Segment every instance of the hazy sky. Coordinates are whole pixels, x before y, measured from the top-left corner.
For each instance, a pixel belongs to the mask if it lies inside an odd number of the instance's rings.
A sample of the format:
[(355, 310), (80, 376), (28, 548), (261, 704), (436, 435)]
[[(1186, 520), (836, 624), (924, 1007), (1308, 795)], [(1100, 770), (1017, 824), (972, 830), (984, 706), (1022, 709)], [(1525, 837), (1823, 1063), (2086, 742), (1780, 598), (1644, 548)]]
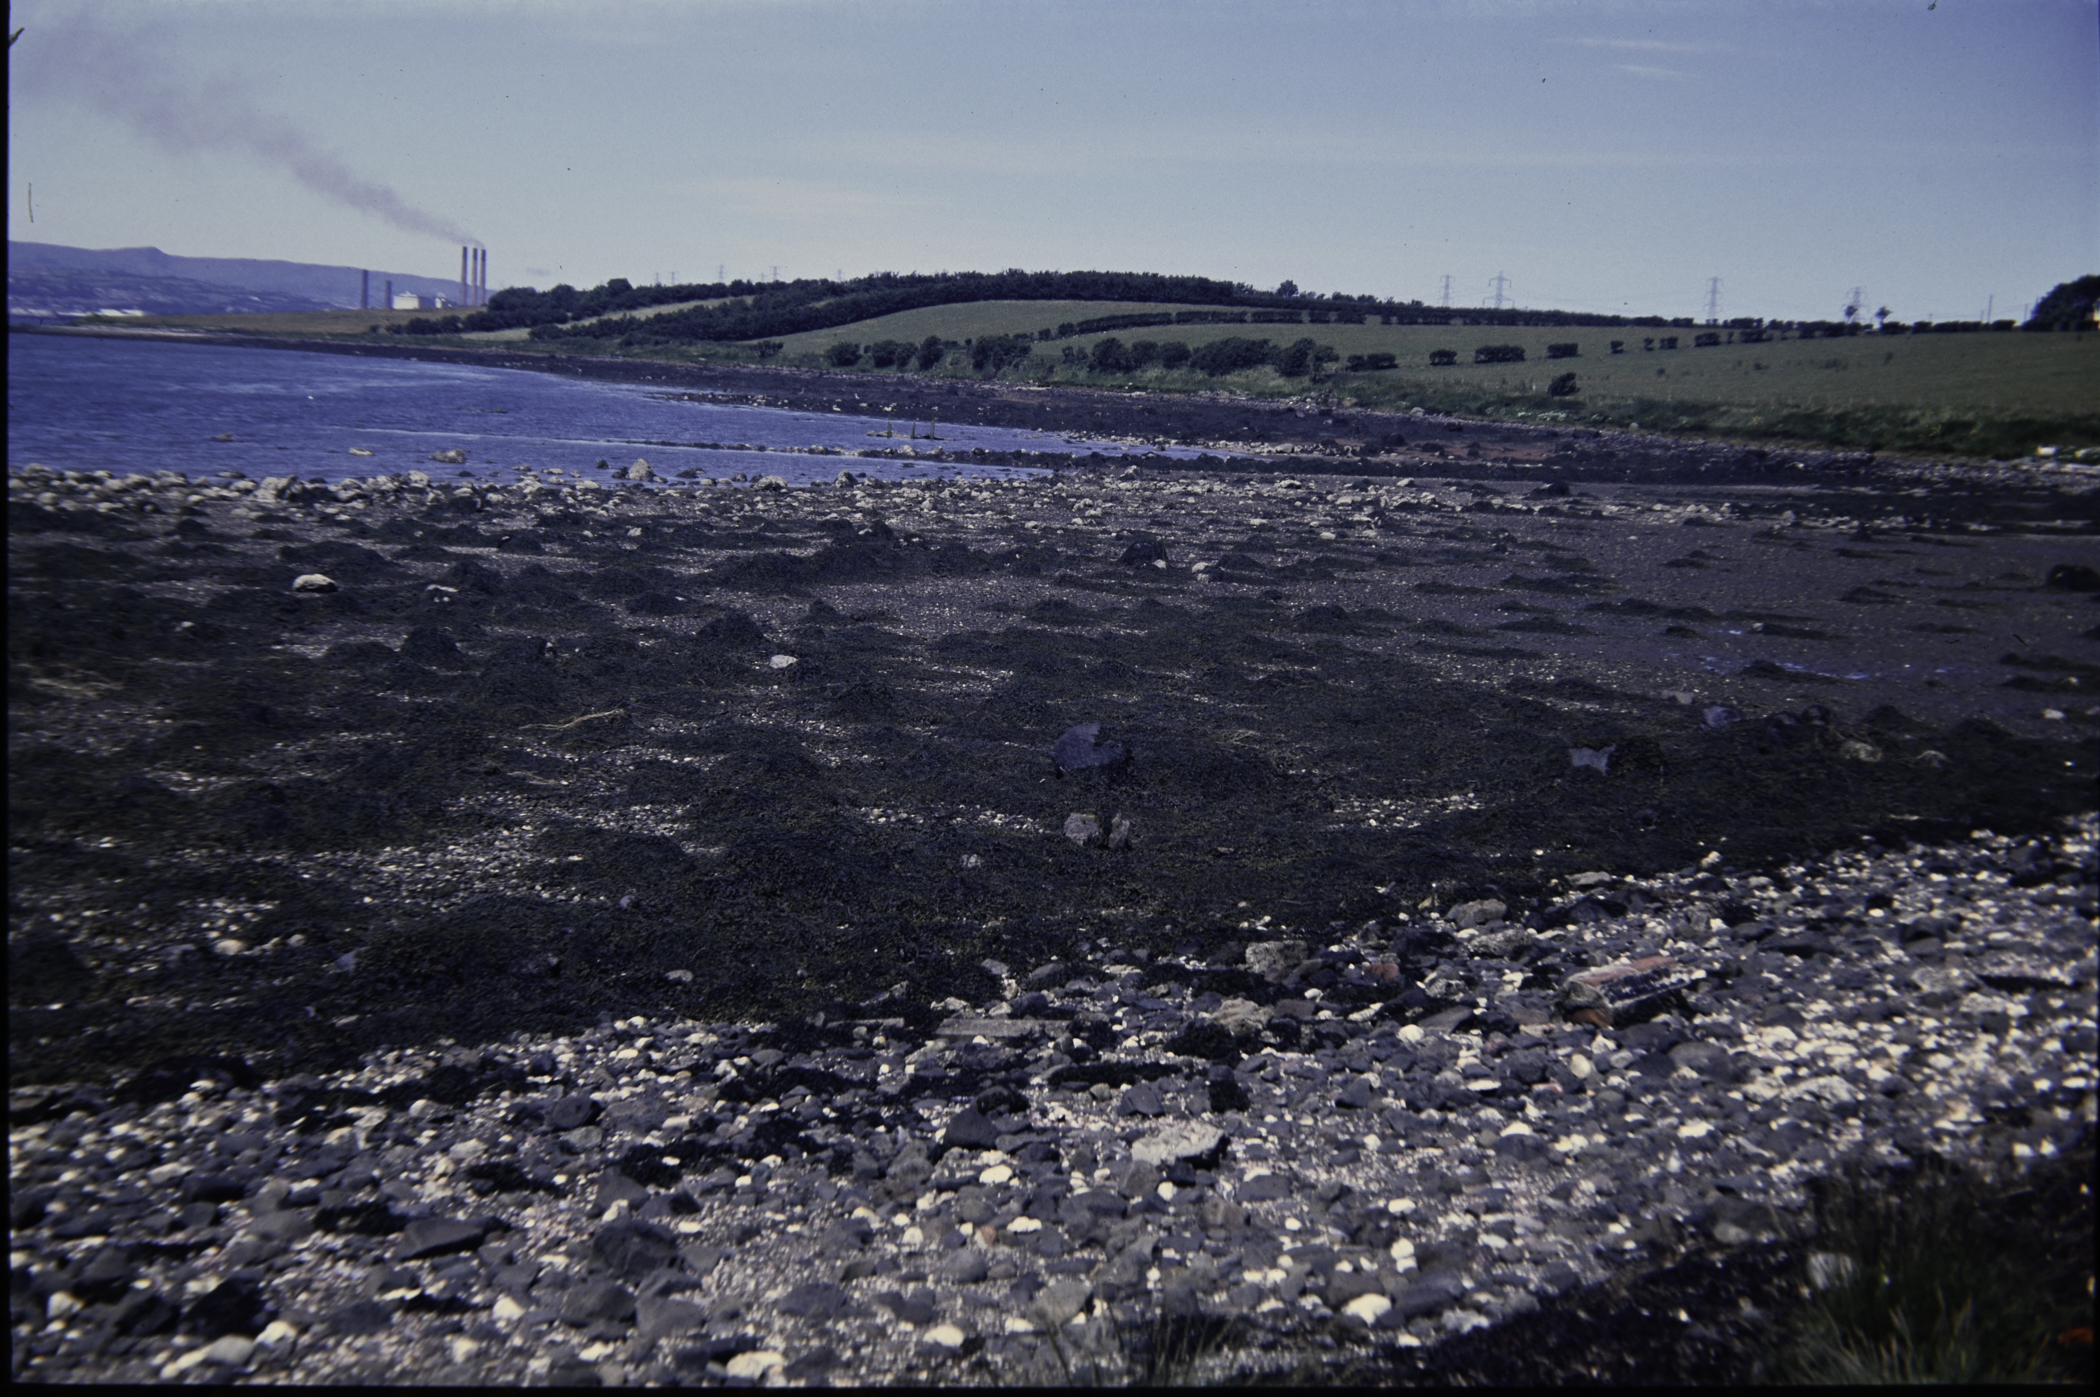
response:
[(12, 6), (9, 237), (92, 247), (155, 245), (171, 253), (340, 263), (437, 276), (455, 274), (463, 234), (487, 241), (493, 286), (637, 280), (975, 269), (1146, 269), (1438, 302), (1482, 305), (1498, 273), (1516, 304), (1701, 317), (1715, 275), (1725, 316), (1836, 317), (1855, 285), (1902, 320), (2016, 314), (2060, 280), (2100, 270), (2100, 20), (2095, 0), (1632, 0), (1321, 3), (1146, 0), (608, 0), (499, 3), (441, 0), (34, 0)]

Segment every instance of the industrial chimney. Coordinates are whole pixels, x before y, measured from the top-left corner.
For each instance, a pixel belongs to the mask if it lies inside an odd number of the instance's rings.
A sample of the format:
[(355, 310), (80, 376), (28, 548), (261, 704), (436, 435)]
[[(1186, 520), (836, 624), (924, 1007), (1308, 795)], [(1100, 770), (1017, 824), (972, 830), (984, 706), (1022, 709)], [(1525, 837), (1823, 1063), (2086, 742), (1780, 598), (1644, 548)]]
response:
[(470, 278), (469, 264), (470, 256), (470, 249), (463, 245), (462, 252), (460, 283), (460, 305), (470, 304), (469, 296)]

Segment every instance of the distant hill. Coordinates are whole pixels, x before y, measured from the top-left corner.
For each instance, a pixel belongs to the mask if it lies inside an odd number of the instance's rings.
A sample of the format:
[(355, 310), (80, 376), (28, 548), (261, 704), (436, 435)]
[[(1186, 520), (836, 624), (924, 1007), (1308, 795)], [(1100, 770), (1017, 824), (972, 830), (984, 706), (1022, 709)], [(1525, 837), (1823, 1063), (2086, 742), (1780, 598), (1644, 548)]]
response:
[[(172, 314), (353, 309), (359, 307), (362, 281), (360, 268), (273, 260), (180, 257), (149, 247), (98, 250), (9, 240), (7, 309), (11, 318), (72, 316), (104, 310), (137, 310), (152, 314)], [(390, 280), (396, 291), (457, 298), (458, 281), (372, 269), (370, 295), (378, 307)]]

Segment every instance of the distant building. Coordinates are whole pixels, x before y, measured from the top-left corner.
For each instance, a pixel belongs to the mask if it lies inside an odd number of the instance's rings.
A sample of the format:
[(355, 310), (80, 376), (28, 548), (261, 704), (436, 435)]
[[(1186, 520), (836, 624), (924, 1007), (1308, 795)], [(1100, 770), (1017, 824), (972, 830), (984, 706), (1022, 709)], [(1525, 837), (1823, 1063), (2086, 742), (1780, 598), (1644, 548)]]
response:
[(396, 310), (426, 310), (446, 308), (450, 303), (442, 296), (428, 295), (410, 292), (396, 292), (392, 298), (392, 308)]

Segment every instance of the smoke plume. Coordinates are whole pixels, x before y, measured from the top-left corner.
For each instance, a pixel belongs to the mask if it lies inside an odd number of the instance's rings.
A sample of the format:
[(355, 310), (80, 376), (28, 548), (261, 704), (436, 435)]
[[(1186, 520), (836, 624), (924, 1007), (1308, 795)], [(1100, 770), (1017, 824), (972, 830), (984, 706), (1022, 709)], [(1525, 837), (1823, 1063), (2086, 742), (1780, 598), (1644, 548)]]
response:
[(357, 174), (339, 156), (321, 147), (282, 116), (260, 109), (242, 83), (228, 76), (190, 82), (170, 70), (166, 56), (135, 37), (115, 34), (81, 18), (31, 26), (9, 57), (14, 94), (63, 98), (123, 122), (140, 134), (178, 155), (209, 151), (243, 152), (286, 173), (313, 192), (408, 231), (480, 247), (480, 240), (448, 220), (411, 204), (392, 188)]

